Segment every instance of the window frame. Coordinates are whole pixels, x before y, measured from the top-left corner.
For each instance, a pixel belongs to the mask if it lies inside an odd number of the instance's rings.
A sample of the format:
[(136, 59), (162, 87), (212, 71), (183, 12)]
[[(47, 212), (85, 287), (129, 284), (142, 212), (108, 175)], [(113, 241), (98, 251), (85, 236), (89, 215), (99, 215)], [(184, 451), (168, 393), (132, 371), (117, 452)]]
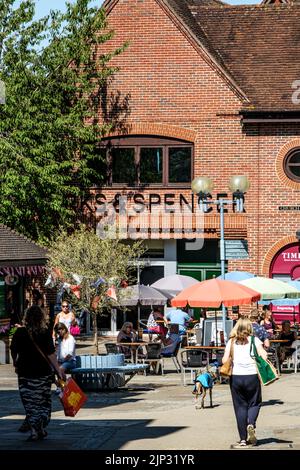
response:
[[(155, 187), (160, 188), (164, 187), (169, 188), (173, 187), (178, 188), (190, 188), (191, 182), (193, 180), (194, 168), (194, 143), (187, 141), (162, 137), (144, 136), (131, 136), (127, 137), (104, 139), (101, 141), (100, 148), (106, 148), (107, 175), (103, 182), (102, 187), (125, 188), (123, 187), (134, 188), (140, 188)], [(137, 180), (135, 184), (131, 185), (125, 182), (123, 183), (113, 183), (112, 166), (112, 157), (110, 151), (111, 148), (134, 148), (134, 158), (136, 169), (136, 174)], [(162, 148), (162, 183), (140, 183), (140, 152), (141, 148)], [(187, 147), (191, 149), (191, 181), (185, 182), (169, 182), (169, 155), (168, 148), (170, 147), (174, 148), (183, 147)]]
[(300, 175), (298, 176), (297, 176), (290, 170), (290, 166), (295, 167), (300, 167), (300, 163), (298, 164), (290, 164), (289, 161), (297, 152), (300, 156), (300, 147), (297, 148), (294, 148), (288, 152), (284, 159), (283, 163), (283, 167), (285, 175), (292, 181), (298, 183), (300, 183)]

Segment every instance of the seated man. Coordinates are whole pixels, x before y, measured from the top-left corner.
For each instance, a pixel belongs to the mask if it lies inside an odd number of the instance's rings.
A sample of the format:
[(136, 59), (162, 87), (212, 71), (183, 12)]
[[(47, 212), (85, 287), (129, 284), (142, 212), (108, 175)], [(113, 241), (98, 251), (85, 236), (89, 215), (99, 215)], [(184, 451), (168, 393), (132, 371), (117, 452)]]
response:
[(162, 348), (161, 352), (161, 356), (166, 356), (166, 357), (174, 353), (178, 344), (181, 340), (180, 334), (172, 332), (172, 328), (167, 336), (168, 337), (162, 337), (161, 339), (163, 347)]
[(185, 334), (186, 330), (186, 324), (194, 319), (188, 315), (188, 313), (180, 309), (174, 308), (168, 312), (166, 316), (166, 319), (171, 323), (180, 325), (179, 326), (179, 334), (181, 335)]

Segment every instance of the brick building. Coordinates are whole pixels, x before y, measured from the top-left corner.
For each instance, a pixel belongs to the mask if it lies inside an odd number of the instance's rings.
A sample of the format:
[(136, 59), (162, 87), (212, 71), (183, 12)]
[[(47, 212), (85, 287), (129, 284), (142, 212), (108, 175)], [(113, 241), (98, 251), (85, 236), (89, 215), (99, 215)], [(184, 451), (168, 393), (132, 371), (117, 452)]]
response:
[[(118, 210), (117, 219), (123, 237), (146, 238), (149, 249), (149, 265), (143, 273), (145, 283), (175, 272), (190, 274), (201, 280), (220, 274), (219, 254), (220, 220), (216, 206), (203, 216), (197, 212), (197, 201), (191, 192), (191, 180), (197, 176), (209, 176), (214, 182), (213, 200), (222, 194), (230, 197), (228, 182), (231, 175), (247, 175), (251, 186), (245, 196), (244, 213), (236, 213), (230, 205), (225, 216), (225, 240), (239, 240), (244, 252), (238, 251), (236, 258), (227, 259), (227, 270), (245, 270), (261, 275), (296, 279), (300, 274), (299, 241), (295, 233), (300, 229), (300, 91), (300, 43), (299, 38), (300, 4), (296, 2), (233, 6), (227, 5), (217, 0), (107, 0), (104, 4), (107, 11), (109, 25), (116, 33), (109, 47), (114, 48), (128, 40), (130, 46), (113, 61), (120, 68), (107, 91), (106, 118), (114, 117), (118, 123), (115, 131), (102, 142), (101, 151), (107, 155), (107, 182), (100, 187), (96, 180), (86, 207), (86, 218), (97, 215), (97, 222), (114, 219), (110, 211)], [(195, 245), (185, 242), (193, 236), (204, 241), (202, 249)]]

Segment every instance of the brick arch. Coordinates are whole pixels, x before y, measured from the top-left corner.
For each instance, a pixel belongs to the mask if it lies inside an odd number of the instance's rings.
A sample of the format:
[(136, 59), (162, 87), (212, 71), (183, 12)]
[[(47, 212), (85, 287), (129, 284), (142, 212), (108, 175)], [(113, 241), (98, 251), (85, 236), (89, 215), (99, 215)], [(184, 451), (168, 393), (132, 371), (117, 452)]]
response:
[(293, 181), (285, 174), (283, 166), (283, 162), (287, 154), (292, 150), (298, 148), (300, 148), (300, 138), (296, 138), (286, 143), (280, 150), (276, 158), (275, 164), (276, 170), (277, 175), (279, 179), (283, 184), (291, 189), (299, 190), (300, 188), (300, 183)]
[(165, 124), (160, 124), (143, 122), (141, 123), (133, 123), (129, 124), (126, 130), (116, 131), (108, 134), (105, 138), (112, 137), (122, 136), (137, 135), (152, 135), (164, 137), (169, 137), (187, 141), (195, 143), (197, 133), (193, 130), (177, 126), (173, 126)]
[(262, 268), (262, 275), (268, 277), (269, 277), (269, 274), (270, 266), (274, 257), (278, 252), (281, 249), (285, 246), (298, 241), (296, 237), (292, 235), (283, 238), (277, 241), (269, 250), (266, 254), (263, 261)]

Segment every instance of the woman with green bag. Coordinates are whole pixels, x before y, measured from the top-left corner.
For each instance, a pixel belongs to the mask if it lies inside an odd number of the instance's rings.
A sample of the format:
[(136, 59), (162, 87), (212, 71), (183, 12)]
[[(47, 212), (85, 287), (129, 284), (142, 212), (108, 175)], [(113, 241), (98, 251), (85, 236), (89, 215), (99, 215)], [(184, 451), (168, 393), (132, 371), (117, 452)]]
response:
[[(253, 336), (252, 324), (248, 318), (240, 318), (237, 323), (226, 346), (225, 352), (222, 360), (223, 364), (232, 356), (233, 365), (232, 372), (230, 379), (230, 386), (232, 397), (234, 410), (237, 422), (238, 431), (240, 436), (240, 441), (231, 448), (247, 448), (245, 447), (256, 445), (257, 441), (255, 434), (256, 422), (259, 413), (262, 400), (261, 395), (261, 386), (257, 371), (256, 362), (250, 355), (251, 339), (253, 337), (256, 348), (257, 352), (262, 358), (267, 359), (267, 353), (264, 349), (262, 343), (258, 338)], [(231, 355), (231, 344), (233, 341), (233, 352)]]

